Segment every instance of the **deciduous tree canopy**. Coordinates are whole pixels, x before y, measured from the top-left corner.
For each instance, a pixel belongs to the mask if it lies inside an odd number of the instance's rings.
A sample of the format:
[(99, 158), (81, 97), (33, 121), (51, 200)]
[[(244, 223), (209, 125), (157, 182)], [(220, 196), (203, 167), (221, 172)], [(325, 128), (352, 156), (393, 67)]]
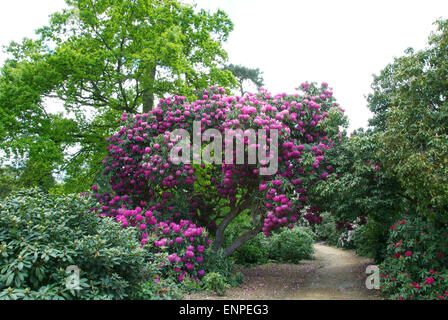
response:
[[(153, 107), (155, 98), (168, 93), (177, 93), (193, 98), (196, 91), (214, 84), (229, 86), (235, 81), (231, 72), (221, 69), (227, 57), (220, 43), (226, 40), (234, 25), (223, 11), (211, 13), (188, 6), (173, 0), (160, 1), (148, 0), (137, 1), (125, 0), (116, 1), (104, 0), (67, 0), (68, 9), (52, 15), (49, 24), (37, 31), (39, 38), (35, 40), (26, 39), (21, 43), (11, 43), (8, 50), (12, 57), (3, 66), (0, 81), (0, 125), (1, 149), (24, 156), (30, 160), (43, 162), (50, 172), (58, 169), (67, 172), (67, 178), (86, 179), (86, 185), (91, 182), (92, 169), (105, 152), (104, 138), (116, 130), (120, 113), (125, 112), (132, 113), (147, 112)], [(55, 104), (62, 104), (66, 114), (50, 112)], [(72, 155), (68, 157), (69, 149), (78, 151)]]

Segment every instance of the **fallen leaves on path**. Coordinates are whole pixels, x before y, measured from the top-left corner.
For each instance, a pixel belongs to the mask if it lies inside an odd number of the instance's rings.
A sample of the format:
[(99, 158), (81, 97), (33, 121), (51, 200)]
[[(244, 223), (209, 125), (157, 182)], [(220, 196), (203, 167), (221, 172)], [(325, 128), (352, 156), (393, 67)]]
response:
[(185, 297), (186, 300), (215, 300), (220, 299), (243, 300), (375, 300), (380, 298), (375, 290), (368, 290), (365, 286), (365, 280), (367, 276), (365, 272), (367, 266), (372, 263), (367, 259), (359, 257), (351, 251), (344, 250), (320, 244), (315, 244), (315, 259), (303, 261), (299, 264), (282, 264), (274, 263), (251, 267), (241, 267), (240, 271), (244, 274), (244, 283), (236, 288), (231, 288), (227, 290), (226, 296), (221, 297), (208, 293), (193, 294)]

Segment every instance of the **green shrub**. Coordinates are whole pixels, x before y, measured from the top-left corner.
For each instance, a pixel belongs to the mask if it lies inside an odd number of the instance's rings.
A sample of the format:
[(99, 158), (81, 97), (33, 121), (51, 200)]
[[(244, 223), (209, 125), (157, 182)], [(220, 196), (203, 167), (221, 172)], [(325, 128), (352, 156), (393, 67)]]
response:
[(274, 234), (269, 238), (266, 239), (265, 245), (267, 246), (270, 259), (282, 262), (290, 262), (297, 263), (301, 260), (306, 259), (310, 259), (314, 251), (314, 234), (311, 229), (297, 226), (292, 229), (286, 229)]
[(304, 259), (310, 259), (313, 252), (314, 234), (310, 228), (306, 227), (299, 227), (297, 226), (292, 229), (282, 229), (273, 233), (271, 237), (267, 238), (264, 234), (260, 234), (243, 244), (232, 256), (237, 264), (246, 265), (263, 264), (271, 260), (282, 262), (291, 262), (296, 263)]
[(419, 300), (448, 299), (448, 234), (446, 225), (436, 225), (421, 218), (413, 218), (408, 220), (400, 220), (390, 227), (389, 242), (387, 248), (387, 259), (380, 265), (381, 277), (381, 292), (393, 299), (414, 299)]
[(229, 285), (226, 283), (226, 279), (222, 274), (214, 272), (211, 272), (206, 275), (203, 279), (203, 287), (208, 291), (215, 293), (220, 296), (224, 296), (226, 291), (226, 289)]
[(206, 274), (211, 273), (218, 273), (223, 276), (227, 284), (232, 287), (236, 287), (243, 282), (243, 276), (240, 272), (236, 272), (235, 267), (235, 261), (233, 257), (225, 258), (222, 250), (217, 253), (210, 249), (206, 251), (204, 256), (206, 257), (205, 261), (204, 268)]
[(149, 280), (140, 284), (139, 288), (131, 295), (132, 299), (143, 300), (178, 300), (182, 299), (182, 293), (187, 290), (181, 290), (190, 282), (185, 279), (181, 284), (173, 277), (168, 278), (160, 278), (155, 281), (152, 279)]
[[(138, 246), (134, 229), (124, 229), (110, 218), (100, 218), (89, 211), (93, 204), (91, 199), (81, 195), (56, 196), (43, 194), (35, 190), (14, 192), (8, 197), (0, 201), (0, 299), (125, 299), (140, 289), (141, 283), (153, 278), (158, 273), (157, 258)], [(77, 266), (80, 271), (80, 290), (68, 289), (66, 284), (69, 274), (65, 272), (68, 266)]]
[[(180, 284), (179, 289), (182, 293), (195, 293), (203, 291), (201, 280), (196, 278), (192, 278), (190, 275), (186, 274), (183, 280)], [(175, 279), (175, 277), (171, 277), (168, 279)]]
[(265, 240), (266, 238), (264, 234), (258, 234), (257, 236), (243, 244), (240, 248), (237, 249), (233, 255), (234, 259), (237, 264), (245, 265), (260, 264), (266, 263), (269, 259), (268, 247)]
[(322, 221), (320, 224), (316, 224), (314, 227), (316, 238), (316, 240), (321, 241), (325, 241), (328, 245), (332, 245), (334, 246), (338, 245), (338, 240), (340, 236), (341, 232), (336, 229), (336, 222), (333, 216), (329, 213), (324, 213), (320, 216), (322, 217)]
[(363, 256), (373, 259), (377, 263), (381, 263), (386, 258), (387, 254), (387, 246), (389, 234), (389, 228), (391, 223), (382, 221), (383, 222), (376, 221), (372, 219), (367, 219), (367, 223), (358, 227), (355, 231), (354, 236), (354, 246), (357, 254)]
[[(267, 262), (268, 258), (268, 253), (267, 248), (264, 243), (265, 235), (261, 233), (247, 241), (234, 252), (231, 257), (237, 265), (248, 265), (261, 264)], [(240, 215), (235, 219), (235, 223), (230, 224), (226, 231), (227, 235), (223, 247), (226, 247), (232, 243), (243, 233), (244, 233), (251, 228), (252, 217), (247, 215)]]

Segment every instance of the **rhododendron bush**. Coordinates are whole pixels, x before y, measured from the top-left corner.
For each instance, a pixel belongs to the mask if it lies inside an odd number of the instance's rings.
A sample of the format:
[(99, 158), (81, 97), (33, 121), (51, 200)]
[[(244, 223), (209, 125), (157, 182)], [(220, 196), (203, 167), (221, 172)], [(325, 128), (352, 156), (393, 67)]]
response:
[(441, 226), (436, 223), (426, 221), (424, 218), (418, 217), (414, 218), (405, 219), (401, 219), (395, 222), (390, 228), (387, 250), (387, 259), (380, 265), (381, 277), (381, 292), (389, 296), (393, 299), (432, 300), (448, 300), (448, 234), (446, 226)]
[[(320, 222), (320, 211), (318, 207), (309, 207), (310, 202), (309, 186), (327, 177), (333, 168), (326, 163), (325, 154), (340, 136), (339, 129), (345, 118), (326, 82), (321, 85), (303, 83), (296, 94), (284, 94), (273, 95), (262, 88), (257, 94), (248, 94), (243, 97), (227, 95), (225, 89), (213, 87), (203, 93), (200, 100), (189, 102), (184, 97), (178, 96), (160, 100), (158, 107), (146, 114), (122, 114), (123, 128), (109, 139), (108, 155), (104, 161), (104, 172), (109, 180), (110, 192), (95, 194), (101, 204), (97, 209), (100, 216), (113, 216), (124, 227), (134, 227), (140, 231), (142, 246), (149, 245), (169, 253), (169, 262), (178, 273), (180, 281), (186, 272), (194, 276), (202, 276), (204, 272), (201, 266), (205, 251), (210, 247), (215, 251), (223, 249), (225, 256), (229, 256), (246, 241), (261, 232), (268, 236), (274, 230), (284, 227), (292, 227), (301, 215), (311, 222)], [(226, 228), (242, 213), (251, 217), (252, 224), (250, 229), (244, 231), (233, 243), (221, 249), (226, 235)], [(225, 155), (230, 137), (243, 148)], [(266, 158), (254, 163), (249, 160), (251, 151), (266, 154)], [(185, 158), (187, 152), (188, 161), (179, 162), (177, 156)], [(207, 154), (214, 161), (205, 161)], [(259, 143), (263, 139), (267, 140), (266, 144)], [(250, 133), (255, 133), (255, 140), (251, 137)], [(243, 152), (243, 163), (239, 150)], [(99, 191), (95, 185), (93, 191)]]

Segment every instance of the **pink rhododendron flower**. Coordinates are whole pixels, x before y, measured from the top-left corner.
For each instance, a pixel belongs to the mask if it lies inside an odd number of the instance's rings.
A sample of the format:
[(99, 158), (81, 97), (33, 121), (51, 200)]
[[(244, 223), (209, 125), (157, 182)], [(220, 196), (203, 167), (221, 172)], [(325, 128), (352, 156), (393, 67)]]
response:
[(181, 237), (177, 237), (175, 241), (176, 241), (176, 243), (180, 244), (185, 240)]

